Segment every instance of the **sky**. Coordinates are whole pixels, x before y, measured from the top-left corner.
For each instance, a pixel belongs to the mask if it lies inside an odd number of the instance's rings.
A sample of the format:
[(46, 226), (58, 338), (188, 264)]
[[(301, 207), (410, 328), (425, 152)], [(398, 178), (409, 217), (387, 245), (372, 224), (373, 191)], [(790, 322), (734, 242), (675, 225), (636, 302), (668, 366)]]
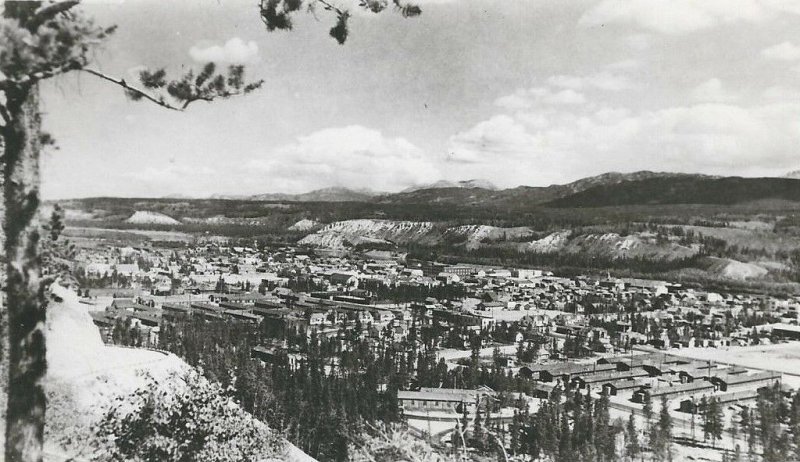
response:
[(562, 183), (606, 172), (647, 170), (746, 176), (781, 176), (800, 168), (800, 0), (420, 0), (422, 16), (407, 20), (391, 10), (377, 15), (355, 10), (347, 43), (340, 47), (327, 33), (334, 19), (323, 12), (299, 15), (291, 32), (267, 32), (252, 0), (140, 0), (86, 3), (82, 9), (100, 25), (118, 24), (117, 32), (95, 54), (92, 67), (133, 82), (139, 69), (165, 67), (172, 76), (208, 62), (245, 65), (248, 78), (265, 80), (263, 88), (248, 96), (194, 105), (181, 113), (126, 99), (119, 87), (84, 73), (72, 73), (46, 82), (42, 87), (45, 128), (56, 138), (59, 148), (44, 155), (42, 194), (49, 199), (97, 196), (151, 197), (172, 196), (206, 197), (217, 194), (299, 193), (330, 186), (391, 192), (444, 180), (486, 179), (501, 188)]

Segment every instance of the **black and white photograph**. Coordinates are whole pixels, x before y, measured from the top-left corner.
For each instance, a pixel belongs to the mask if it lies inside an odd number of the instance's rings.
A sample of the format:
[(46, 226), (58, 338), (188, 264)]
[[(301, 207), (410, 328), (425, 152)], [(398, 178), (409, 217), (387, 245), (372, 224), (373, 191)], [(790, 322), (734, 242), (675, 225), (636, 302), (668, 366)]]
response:
[(0, 462), (800, 462), (800, 0), (0, 0), (0, 243)]

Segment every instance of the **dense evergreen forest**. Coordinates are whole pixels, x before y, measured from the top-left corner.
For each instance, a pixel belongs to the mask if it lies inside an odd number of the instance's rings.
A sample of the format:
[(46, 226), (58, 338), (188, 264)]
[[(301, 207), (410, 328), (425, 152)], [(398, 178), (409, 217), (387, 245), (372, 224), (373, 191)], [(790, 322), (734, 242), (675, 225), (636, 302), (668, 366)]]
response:
[[(498, 349), (489, 362), (478, 354), (489, 339), (507, 341), (520, 332), (535, 335), (514, 324), (503, 324), (494, 331), (447, 330), (437, 325), (418, 326), (414, 321), (406, 341), (394, 342), (391, 327), (378, 333), (358, 324), (332, 338), (295, 336), (237, 322), (188, 319), (162, 326), (159, 346), (176, 354), (233, 393), (243, 408), (319, 460), (348, 460), (348, 450), (379, 423), (402, 423), (402, 413), (397, 400), (397, 390), (423, 387), (474, 389), (484, 385), (496, 391), (492, 406), (480, 407), (474, 415), (462, 415), (450, 446), (440, 451), (459, 451), (465, 442), (476, 454), (499, 458), (503, 452), (556, 461), (613, 461), (646, 458), (661, 462), (672, 459), (673, 421), (663, 402), (654, 413), (653, 403), (646, 397), (644, 428), (638, 428), (636, 419), (610, 419), (608, 397), (596, 398), (588, 391), (557, 384), (552, 393), (531, 412), (524, 397), (535, 395), (535, 382), (507, 372)], [(742, 444), (725, 456), (729, 460), (761, 459), (766, 462), (800, 459), (800, 393), (790, 393), (777, 386), (760, 390), (755, 406), (729, 414), (716, 400), (700, 400), (695, 415), (705, 443), (715, 447), (727, 434), (734, 438), (740, 435)], [(441, 340), (445, 345), (465, 342), (472, 355), (456, 368), (448, 368), (443, 360), (436, 361), (435, 344)], [(268, 364), (251, 357), (251, 347), (270, 339), (286, 346), (276, 360)], [(502, 407), (515, 409), (512, 422), (501, 425), (490, 416)], [(290, 361), (290, 354), (299, 354), (299, 362)], [(531, 353), (520, 346), (519, 357)]]
[(245, 410), (266, 423), (309, 454), (320, 460), (342, 461), (347, 459), (347, 448), (353, 437), (365, 431), (367, 422), (397, 422), (400, 416), (395, 394), (409, 377), (406, 352), (389, 345), (376, 345), (376, 350), (356, 332), (340, 343), (312, 338), (302, 342), (303, 360), (294, 368), (285, 355), (271, 365), (251, 358), (251, 347), (256, 345), (261, 335), (258, 329), (245, 324), (188, 320), (163, 327), (160, 336), (161, 347), (177, 354), (193, 366), (201, 368), (207, 377), (235, 390), (235, 396)]

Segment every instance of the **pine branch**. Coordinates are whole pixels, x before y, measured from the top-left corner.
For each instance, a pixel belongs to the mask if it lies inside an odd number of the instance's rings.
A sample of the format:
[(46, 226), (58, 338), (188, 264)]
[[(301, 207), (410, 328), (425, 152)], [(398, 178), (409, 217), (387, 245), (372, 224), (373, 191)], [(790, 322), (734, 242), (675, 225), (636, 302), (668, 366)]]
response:
[(0, 90), (6, 90), (21, 86), (29, 85), (45, 79), (60, 75), (75, 70), (82, 69), (83, 65), (80, 61), (71, 61), (60, 66), (34, 72), (30, 74), (27, 74), (17, 79), (5, 78), (7, 79), (0, 80)]
[(336, 12), (338, 15), (342, 15), (345, 13), (344, 11), (325, 0), (315, 0), (319, 3), (320, 3), (325, 6), (325, 9), (331, 10)]
[(64, 13), (80, 3), (80, 0), (67, 0), (49, 4), (49, 5), (38, 8), (31, 19), (28, 21), (27, 26), (32, 30), (36, 30), (41, 25), (53, 18), (60, 13)]
[(157, 98), (142, 90), (131, 86), (123, 79), (117, 79), (95, 70), (84, 67), (83, 71), (96, 76), (100, 78), (118, 85), (122, 87), (127, 91), (167, 109), (178, 111), (183, 111), (188, 105), (189, 101), (180, 108), (170, 104), (162, 98)]

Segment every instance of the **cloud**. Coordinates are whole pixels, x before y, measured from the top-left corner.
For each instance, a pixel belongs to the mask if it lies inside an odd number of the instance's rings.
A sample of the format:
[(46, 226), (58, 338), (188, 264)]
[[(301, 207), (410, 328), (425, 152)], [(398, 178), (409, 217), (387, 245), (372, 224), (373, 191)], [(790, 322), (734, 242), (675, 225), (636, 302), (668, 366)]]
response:
[(691, 96), (694, 101), (701, 102), (715, 102), (719, 103), (726, 102), (731, 102), (737, 100), (736, 96), (731, 94), (723, 88), (722, 82), (716, 78), (712, 78), (696, 86), (691, 92)]
[(386, 137), (379, 131), (358, 125), (324, 129), (299, 137), (295, 141), (249, 161), (244, 166), (245, 174), (251, 178), (261, 178), (263, 183), (261, 190), (299, 193), (318, 188), (337, 186), (355, 188), (368, 188), (381, 191), (397, 191), (413, 185), (433, 182), (440, 178), (438, 167), (422, 150), (405, 139)]
[(132, 180), (138, 185), (142, 186), (144, 191), (158, 191), (166, 195), (179, 193), (202, 196), (207, 193), (206, 186), (216, 184), (219, 172), (208, 166), (192, 162), (170, 162), (165, 165), (155, 166), (151, 165), (139, 170), (128, 171), (120, 173), (119, 177), (125, 182)]
[(762, 50), (762, 54), (766, 59), (785, 61), (795, 61), (800, 59), (800, 47), (788, 41), (786, 41), (779, 44), (766, 48)]
[(551, 104), (576, 105), (582, 104), (586, 102), (584, 95), (571, 89), (567, 89), (551, 94), (545, 96), (544, 100)]
[(498, 115), (479, 123), (467, 130), (456, 134), (450, 138), (449, 147), (448, 161), (462, 163), (474, 163), (485, 162), (488, 158), (494, 158), (498, 160), (526, 152), (536, 143), (536, 139), (528, 133), (523, 125), (508, 115)]
[(777, 102), (790, 101), (795, 101), (800, 100), (800, 89), (782, 86), (772, 86), (767, 88), (762, 92), (762, 96), (765, 100)]
[(519, 89), (515, 93), (497, 98), (494, 102), (495, 105), (508, 110), (519, 110), (542, 104), (547, 105), (578, 105), (586, 103), (586, 97), (581, 93), (569, 88), (561, 90), (555, 90), (545, 87), (534, 87), (527, 89)]
[(257, 60), (259, 51), (257, 43), (253, 41), (244, 42), (240, 37), (234, 37), (229, 40), (223, 45), (213, 45), (205, 47), (201, 47), (196, 45), (190, 48), (189, 53), (193, 60), (200, 62), (235, 63), (248, 63)]
[(622, 39), (626, 45), (632, 48), (637, 51), (643, 51), (647, 50), (651, 46), (653, 39), (651, 34), (641, 33), (634, 33), (626, 36)]
[[(772, 175), (794, 167), (797, 162), (796, 146), (800, 143), (800, 105), (780, 102), (792, 89), (776, 88), (765, 91), (765, 100), (772, 98), (776, 101), (758, 105), (737, 104), (718, 79), (711, 79), (697, 86), (692, 92), (696, 103), (656, 109), (635, 111), (591, 101), (579, 106), (550, 106), (532, 105), (495, 116), (451, 137), (449, 141), (450, 161), (442, 170), (451, 179), (475, 177), (486, 178), (505, 188), (521, 184), (549, 184), (609, 171), (657, 170), (698, 172), (726, 175)], [(532, 90), (518, 90), (514, 95), (522, 97), (530, 94)]]
[(631, 88), (633, 85), (627, 77), (607, 72), (601, 72), (590, 75), (581, 77), (570, 75), (561, 75), (553, 76), (548, 79), (549, 84), (560, 87), (573, 89), (594, 88), (607, 91), (620, 91)]
[(641, 62), (631, 59), (625, 59), (627, 60), (618, 61), (607, 65), (606, 68), (612, 70), (627, 71), (640, 68), (641, 66)]
[(800, 14), (799, 8), (781, 0), (602, 0), (583, 14), (579, 21), (582, 26), (599, 26), (613, 24), (632, 26), (648, 31), (665, 34), (686, 34), (722, 25), (743, 22), (761, 22), (787, 13)]
[(495, 105), (510, 110), (519, 110), (528, 108), (532, 106), (532, 99), (528, 96), (524, 90), (515, 93), (497, 98), (494, 102)]

